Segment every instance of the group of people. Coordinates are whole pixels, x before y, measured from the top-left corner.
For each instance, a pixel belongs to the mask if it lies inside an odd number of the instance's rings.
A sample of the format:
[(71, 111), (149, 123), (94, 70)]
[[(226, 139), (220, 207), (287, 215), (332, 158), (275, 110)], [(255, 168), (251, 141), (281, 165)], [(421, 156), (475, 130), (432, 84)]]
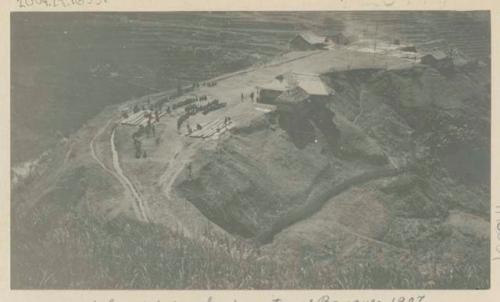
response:
[(202, 111), (212, 111), (210, 110), (215, 104), (216, 108), (219, 103), (219, 99), (215, 99), (210, 102), (205, 102), (207, 101), (207, 97), (205, 95), (205, 98), (197, 98), (195, 103), (190, 104), (185, 106), (184, 111), (185, 109), (185, 114), (190, 115), (194, 115), (199, 112)]
[[(145, 126), (141, 124), (138, 129), (132, 135), (136, 158), (143, 158), (147, 157), (146, 151), (142, 149), (142, 143), (140, 138), (144, 133), (148, 137), (152, 136), (156, 138), (156, 130), (155, 123), (159, 122), (165, 101), (171, 101), (173, 97), (168, 97), (163, 101), (159, 101), (154, 104), (151, 104), (151, 99), (148, 99), (147, 103), (141, 106), (136, 103), (132, 109), (133, 114), (144, 110), (144, 116), (147, 121)], [(179, 131), (183, 122), (187, 120), (190, 116), (195, 114), (200, 111), (203, 111), (203, 113), (223, 107), (226, 103), (221, 103), (217, 100), (214, 100), (206, 105), (201, 102), (209, 101), (207, 95), (193, 97), (195, 102), (185, 105), (185, 112), (177, 121), (177, 130)], [(201, 82), (201, 86), (212, 87), (217, 85), (216, 81)], [(165, 107), (165, 112), (169, 114), (176, 108), (175, 104)], [(231, 121), (231, 117), (224, 117), (224, 126), (227, 126)], [(194, 130), (188, 122), (186, 126), (189, 135), (194, 131)], [(191, 88), (200, 88), (200, 83), (198, 82), (194, 82)], [(197, 122), (195, 130), (199, 131), (204, 127)], [(122, 116), (126, 119), (129, 115), (128, 112), (122, 112)], [(254, 98), (254, 93), (253, 92), (248, 96), (253, 100)], [(155, 139), (157, 146), (160, 141), (159, 137)], [(244, 95), (242, 93), (242, 100), (244, 99)], [(177, 104), (181, 106), (183, 104)]]
[[(193, 130), (191, 127), (190, 123), (188, 122), (186, 126), (187, 131), (189, 135), (192, 134)], [(196, 126), (196, 130), (199, 131), (203, 129), (204, 128), (200, 125), (202, 124), (197, 123)]]
[[(162, 104), (156, 104), (152, 106), (148, 104), (149, 112), (143, 104), (142, 109), (144, 112), (144, 117), (146, 120), (146, 125), (140, 124), (137, 130), (132, 135), (135, 153), (135, 158), (146, 158), (147, 154), (145, 150), (142, 149), (142, 143), (140, 137), (144, 134), (148, 137), (156, 137), (156, 128), (155, 123), (160, 123)], [(140, 112), (141, 108), (136, 104), (133, 109), (134, 112)], [(156, 139), (156, 144), (158, 145), (160, 141), (158, 136)], [(167, 107), (166, 111), (169, 112), (170, 107)]]
[(185, 121), (191, 116), (196, 114), (199, 112), (206, 114), (211, 111), (219, 109), (227, 105), (225, 104), (227, 103), (221, 102), (217, 99), (215, 99), (207, 103), (202, 103), (199, 101), (207, 100), (206, 96), (203, 98), (196, 98), (197, 102), (185, 106), (185, 113), (178, 118), (177, 123), (177, 130), (179, 131), (182, 124)]
[[(254, 101), (255, 93), (252, 91), (248, 96), (250, 98), (252, 102)], [(243, 102), (246, 98), (247, 97), (244, 93), (241, 93), (241, 101)]]
[(147, 120), (148, 125), (152, 123), (153, 120), (158, 123), (159, 121), (160, 123), (160, 116), (161, 112), (159, 110), (156, 110), (152, 111), (146, 111), (144, 112), (144, 116)]
[[(193, 132), (193, 130), (189, 122), (186, 124), (186, 128), (188, 135), (191, 135)], [(224, 127), (225, 127), (231, 123), (231, 118), (227, 116), (225, 117), (224, 118)], [(196, 125), (196, 130), (199, 131), (203, 129), (203, 126), (198, 123)], [(218, 133), (220, 129), (217, 129), (217, 131)]]

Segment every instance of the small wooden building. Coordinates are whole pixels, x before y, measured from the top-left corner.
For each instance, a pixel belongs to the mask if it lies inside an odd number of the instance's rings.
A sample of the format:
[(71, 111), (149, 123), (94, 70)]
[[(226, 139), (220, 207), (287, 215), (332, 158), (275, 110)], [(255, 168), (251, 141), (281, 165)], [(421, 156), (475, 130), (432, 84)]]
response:
[(309, 95), (311, 100), (316, 101), (326, 101), (330, 96), (334, 94), (334, 91), (325, 84), (319, 75), (315, 74), (301, 73), (293, 72), (277, 76), (272, 82), (258, 87), (259, 93), (259, 97), (258, 101), (261, 103), (271, 104), (275, 104), (276, 100), (283, 92), (299, 87)]
[(434, 50), (429, 52), (422, 56), (420, 60), (421, 64), (428, 65), (438, 68), (445, 67), (447, 67), (453, 64), (453, 63), (450, 57), (444, 52), (440, 50)]
[(411, 52), (416, 53), (417, 51), (416, 47), (413, 45), (404, 45), (406, 46), (401, 46), (398, 50), (406, 52)]
[(325, 37), (322, 37), (311, 32), (304, 32), (299, 34), (289, 42), (289, 49), (297, 51), (303, 51), (321, 49), (325, 48), (329, 40)]
[(285, 112), (290, 113), (294, 112), (299, 111), (304, 107), (305, 103), (310, 102), (310, 95), (306, 91), (299, 87), (295, 87), (291, 89), (283, 92), (276, 98), (275, 103), (279, 112)]
[(338, 45), (346, 45), (350, 44), (350, 42), (349, 38), (342, 33), (339, 33), (329, 36), (329, 40)]

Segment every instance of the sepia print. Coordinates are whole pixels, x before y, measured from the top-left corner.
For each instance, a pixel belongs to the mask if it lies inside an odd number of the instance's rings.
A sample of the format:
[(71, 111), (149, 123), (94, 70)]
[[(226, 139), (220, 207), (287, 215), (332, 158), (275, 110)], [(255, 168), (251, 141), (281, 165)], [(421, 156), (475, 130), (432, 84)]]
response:
[(251, 12), (13, 12), (11, 21), (11, 289), (490, 289), (490, 135), (491, 113), (490, 12), (484, 11), (365, 11)]

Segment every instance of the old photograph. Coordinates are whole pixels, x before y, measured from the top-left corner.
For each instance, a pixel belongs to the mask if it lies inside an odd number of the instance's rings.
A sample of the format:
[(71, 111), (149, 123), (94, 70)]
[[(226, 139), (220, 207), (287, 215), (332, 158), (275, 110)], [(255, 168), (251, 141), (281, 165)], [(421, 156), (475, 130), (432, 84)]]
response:
[(14, 289), (490, 289), (491, 30), (490, 11), (195, 11), (191, 12), (13, 12), (10, 16), (10, 135), (11, 173), (10, 286)]

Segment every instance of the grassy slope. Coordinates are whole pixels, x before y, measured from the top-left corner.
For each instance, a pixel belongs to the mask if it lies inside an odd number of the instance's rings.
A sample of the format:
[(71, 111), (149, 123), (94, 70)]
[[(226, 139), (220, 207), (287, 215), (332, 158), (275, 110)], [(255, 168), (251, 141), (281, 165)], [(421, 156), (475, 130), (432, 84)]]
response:
[[(422, 162), (421, 173), (433, 172), (421, 181), (398, 182), (391, 185), (376, 183), (369, 186), (370, 202), (364, 190), (347, 190), (343, 198), (331, 200), (319, 214), (293, 226), (278, 236), (275, 243), (259, 251), (244, 241), (228, 241), (211, 234), (215, 246), (193, 241), (158, 225), (145, 225), (121, 216), (108, 220), (95, 212), (97, 204), (104, 204), (121, 190), (95, 165), (89, 165), (85, 155), (76, 161), (84, 164), (69, 167), (31, 210), (13, 211), (13, 288), (299, 288), (487, 288), (489, 275), (487, 241), (476, 236), (473, 229), (453, 228), (457, 219), (443, 223), (449, 210), (469, 211), (474, 208), (482, 217), (489, 214), (476, 206), (476, 201), (489, 200), (481, 197), (459, 179), (452, 180), (440, 169), (425, 170), (426, 161)], [(261, 226), (267, 224), (264, 214), (280, 213), (292, 205), (292, 196), (300, 196), (309, 190), (306, 180), (315, 179), (321, 172), (324, 161), (320, 145), (297, 150), (280, 129), (270, 130), (268, 124), (241, 129), (219, 149), (224, 160), (214, 161), (194, 177), (213, 184), (202, 188), (220, 188), (221, 184), (211, 183), (221, 179), (212, 176), (221, 172), (226, 185), (245, 195), (245, 178), (252, 176), (262, 183), (251, 186), (256, 202), (217, 206), (244, 223), (243, 215), (256, 211), (257, 223), (250, 220), (250, 224)], [(367, 169), (366, 163), (360, 164), (367, 152), (361, 152), (361, 157), (333, 160), (335, 178), (347, 168)], [(357, 129), (373, 128), (375, 132), (366, 132), (379, 144), (386, 142), (378, 139), (382, 130), (369, 126), (371, 121), (380, 124), (368, 110), (369, 116)], [(408, 254), (359, 238), (354, 232), (412, 252)], [(352, 220), (373, 218), (376, 212), (387, 219), (377, 220), (377, 224), (352, 224)], [(293, 195), (285, 175), (296, 175)], [(353, 207), (358, 210), (357, 216), (347, 220), (341, 212), (350, 212)], [(221, 195), (218, 202), (240, 201), (244, 199)], [(261, 193), (271, 184), (278, 190), (267, 197)], [(370, 83), (376, 92), (380, 81), (387, 83), (383, 76)], [(202, 191), (203, 202), (208, 202), (212, 193)], [(274, 212), (265, 206), (271, 199), (277, 208)], [(90, 128), (80, 134), (82, 139), (94, 133)], [(388, 108), (395, 105), (389, 99), (379, 97), (374, 100), (386, 100)], [(265, 179), (259, 172), (272, 167)], [(398, 139), (397, 131), (383, 135)], [(266, 155), (262, 153), (263, 148), (256, 141), (265, 142)], [(202, 156), (196, 165), (204, 166)], [(205, 151), (206, 161), (212, 157)], [(365, 147), (372, 150), (372, 141)], [(292, 161), (286, 154), (295, 154)], [(434, 156), (439, 156), (439, 150), (435, 150)], [(374, 236), (371, 230), (379, 230)], [(229, 194), (232, 190), (221, 190)]]

